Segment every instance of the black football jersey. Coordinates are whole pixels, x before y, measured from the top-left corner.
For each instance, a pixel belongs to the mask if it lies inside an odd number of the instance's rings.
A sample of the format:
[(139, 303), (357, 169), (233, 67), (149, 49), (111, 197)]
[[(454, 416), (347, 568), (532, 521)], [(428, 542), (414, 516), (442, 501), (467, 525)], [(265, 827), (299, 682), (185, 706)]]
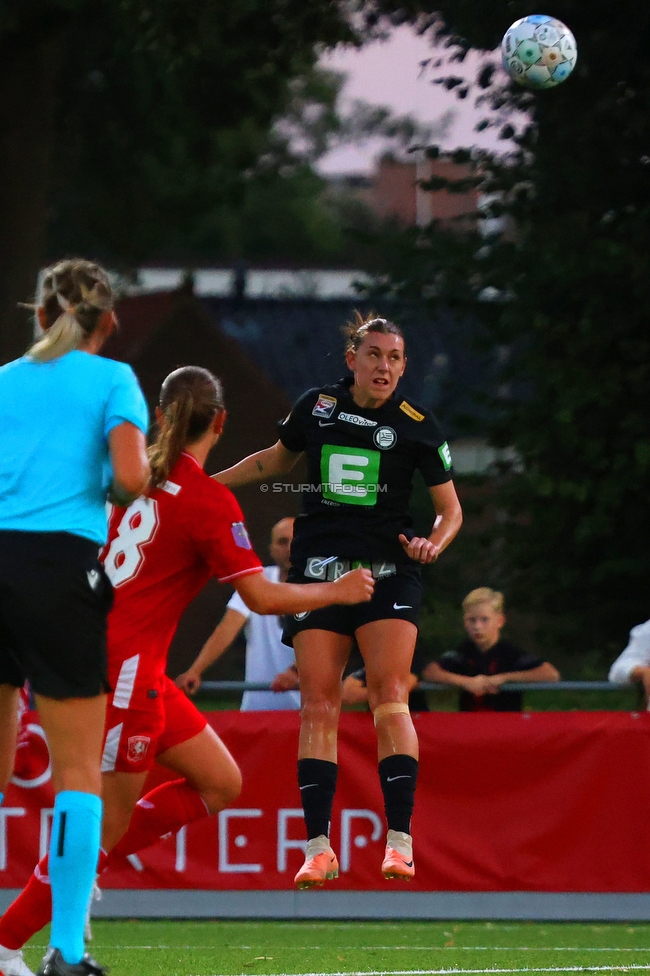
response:
[(331, 386), (311, 389), (300, 398), (287, 418), (279, 424), (279, 439), (289, 451), (305, 452), (308, 465), (308, 483), (301, 486), (304, 513), (295, 523), (292, 560), (295, 566), (314, 556), (337, 556), (345, 559), (386, 560), (402, 564), (410, 562), (397, 538), (401, 532), (411, 536), (411, 520), (408, 510), (414, 472), (419, 469), (428, 487), (445, 483), (452, 479), (452, 463), (448, 445), (435, 418), (429, 411), (411, 403), (396, 393), (382, 406), (373, 409), (357, 407), (351, 395), (352, 377)]
[[(473, 677), (479, 675), (489, 675), (531, 670), (540, 666), (544, 663), (542, 658), (528, 654), (507, 640), (501, 639), (487, 652), (482, 652), (471, 640), (467, 639), (455, 650), (446, 652), (438, 661), (443, 669), (453, 673)], [(523, 702), (522, 692), (506, 691), (480, 696), (474, 695), (464, 690), (460, 690), (459, 699), (459, 711), (521, 711)]]

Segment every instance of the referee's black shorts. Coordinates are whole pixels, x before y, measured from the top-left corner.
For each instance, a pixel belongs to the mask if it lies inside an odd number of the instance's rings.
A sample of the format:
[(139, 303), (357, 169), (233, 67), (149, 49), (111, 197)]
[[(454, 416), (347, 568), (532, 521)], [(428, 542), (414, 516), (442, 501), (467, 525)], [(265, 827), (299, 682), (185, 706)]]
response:
[[(422, 595), (421, 571), (415, 563), (413, 566), (397, 566), (395, 574), (375, 580), (375, 591), (370, 601), (353, 605), (336, 605), (298, 615), (287, 615), (284, 619), (282, 642), (292, 647), (295, 635), (303, 630), (320, 629), (352, 637), (360, 626), (371, 622), (384, 619), (401, 619), (410, 621), (417, 627)], [(291, 567), (287, 582), (310, 584), (317, 581), (307, 577), (299, 570)]]
[(107, 690), (106, 618), (113, 599), (112, 587), (98, 559), (98, 546), (89, 540), (64, 532), (38, 532), (0, 531), (0, 682), (19, 687), (28, 679), (34, 692), (48, 698), (59, 699), (96, 696)]

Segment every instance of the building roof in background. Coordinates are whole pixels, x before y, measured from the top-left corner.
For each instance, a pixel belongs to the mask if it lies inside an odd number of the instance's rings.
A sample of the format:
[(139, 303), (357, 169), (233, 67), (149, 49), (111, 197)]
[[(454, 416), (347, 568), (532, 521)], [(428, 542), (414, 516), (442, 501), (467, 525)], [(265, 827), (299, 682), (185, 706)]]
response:
[[(357, 308), (364, 314), (370, 310), (366, 303), (350, 300), (321, 301), (313, 299), (240, 299), (212, 297), (203, 299), (203, 303), (218, 329), (239, 343), (264, 372), (294, 401), (308, 388), (333, 382), (347, 373), (344, 357), (344, 341), (340, 329)], [(493, 369), (494, 354), (478, 354), (472, 347), (471, 336), (476, 327), (472, 323), (459, 321), (442, 309), (434, 321), (422, 315), (399, 316), (404, 325), (408, 362), (406, 372), (400, 383), (400, 392), (435, 412), (450, 437), (457, 433), (459, 418), (464, 415), (480, 420), (482, 413), (473, 396), (476, 390), (487, 389)]]
[[(352, 269), (286, 268), (280, 267), (250, 267), (242, 263), (223, 267), (199, 268), (191, 272), (193, 292), (197, 297), (232, 296), (238, 275), (245, 275), (245, 290), (247, 297), (256, 299), (273, 298), (309, 298), (325, 300), (352, 299), (357, 293), (357, 284), (367, 282), (368, 277), (363, 271)], [(123, 282), (119, 283), (128, 296), (155, 294), (180, 290), (187, 279), (187, 273), (183, 268), (145, 267), (138, 270), (136, 283)]]
[[(257, 390), (266, 404), (280, 396), (279, 414), (307, 388), (334, 382), (347, 373), (341, 327), (357, 309), (366, 314), (370, 306), (350, 295), (328, 299), (289, 294), (282, 297), (249, 297), (248, 288), (251, 272), (247, 272), (245, 297), (233, 297), (233, 268), (214, 270), (229, 284), (228, 297), (217, 294), (194, 298), (186, 290), (135, 295), (124, 298), (117, 307), (121, 329), (108, 343), (104, 354), (133, 363), (141, 377), (151, 402), (157, 396), (157, 387), (168, 370), (185, 361), (205, 365), (224, 378), (231, 414), (237, 402), (237, 426), (252, 419), (239, 401), (241, 387)], [(408, 365), (400, 386), (401, 394), (434, 411), (450, 438), (467, 432), (464, 418), (471, 418), (473, 432), (480, 434), (487, 412), (475, 395), (493, 392), (495, 367), (503, 350), (489, 349), (479, 354), (473, 341), (478, 327), (475, 322), (458, 319), (442, 307), (432, 319), (422, 310), (392, 309), (405, 331)], [(183, 284), (182, 271), (169, 271), (169, 277)], [(229, 454), (236, 447), (228, 435), (223, 444)], [(193, 325), (189, 332), (185, 320), (189, 314)], [(158, 347), (164, 335), (162, 358)]]
[(119, 325), (118, 329), (108, 340), (101, 353), (106, 357), (131, 363), (135, 361), (151, 340), (160, 323), (170, 314), (178, 297), (172, 290), (127, 297), (117, 303), (116, 310)]

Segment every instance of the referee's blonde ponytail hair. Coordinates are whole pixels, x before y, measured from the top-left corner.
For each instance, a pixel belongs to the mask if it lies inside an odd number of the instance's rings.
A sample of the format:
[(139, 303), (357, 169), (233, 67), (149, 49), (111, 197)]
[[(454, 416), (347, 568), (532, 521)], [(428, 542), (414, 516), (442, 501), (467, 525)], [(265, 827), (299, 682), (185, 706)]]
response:
[(162, 383), (159, 405), (165, 421), (159, 425), (158, 437), (148, 451), (151, 470), (151, 488), (166, 483), (170, 472), (186, 447), (198, 440), (207, 430), (216, 415), (224, 410), (224, 403), (221, 382), (210, 372), (202, 367), (188, 366), (173, 370)]
[(28, 351), (29, 357), (39, 362), (47, 362), (58, 358), (73, 350), (81, 348), (97, 327), (103, 313), (113, 309), (113, 294), (107, 274), (99, 265), (82, 259), (63, 260), (45, 271), (36, 300), (36, 308), (39, 315), (38, 324), (44, 334)]

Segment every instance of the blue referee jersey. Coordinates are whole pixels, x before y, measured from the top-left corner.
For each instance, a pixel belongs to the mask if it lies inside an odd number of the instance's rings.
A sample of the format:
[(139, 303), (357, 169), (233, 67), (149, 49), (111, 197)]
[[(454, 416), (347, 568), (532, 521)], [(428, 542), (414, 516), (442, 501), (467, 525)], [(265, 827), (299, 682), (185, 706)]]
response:
[(34, 532), (67, 532), (103, 545), (107, 538), (106, 493), (112, 479), (107, 436), (116, 425), (129, 421), (145, 433), (149, 424), (147, 406), (133, 371), (128, 365), (81, 351), (72, 351), (57, 359), (42, 364), (25, 356), (0, 368), (0, 529)]

